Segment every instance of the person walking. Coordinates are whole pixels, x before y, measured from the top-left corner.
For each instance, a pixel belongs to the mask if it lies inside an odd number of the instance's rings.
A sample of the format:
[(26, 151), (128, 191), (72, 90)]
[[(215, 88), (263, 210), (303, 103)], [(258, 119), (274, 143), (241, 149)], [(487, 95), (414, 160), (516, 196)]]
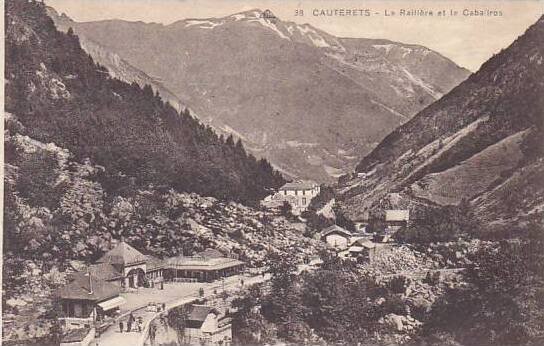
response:
[(142, 331), (143, 322), (143, 318), (140, 316), (139, 318), (138, 316), (137, 324), (137, 328), (139, 333), (143, 332)]
[(155, 338), (154, 331), (154, 327), (156, 327), (152, 324), (149, 329), (149, 338), (152, 346), (153, 345), (154, 345)]
[(122, 321), (120, 319), (119, 324), (119, 330), (121, 334), (123, 331), (124, 325)]
[(128, 319), (127, 326), (127, 332), (133, 331), (132, 330), (132, 325), (135, 321), (135, 319), (132, 313), (133, 312), (131, 312)]

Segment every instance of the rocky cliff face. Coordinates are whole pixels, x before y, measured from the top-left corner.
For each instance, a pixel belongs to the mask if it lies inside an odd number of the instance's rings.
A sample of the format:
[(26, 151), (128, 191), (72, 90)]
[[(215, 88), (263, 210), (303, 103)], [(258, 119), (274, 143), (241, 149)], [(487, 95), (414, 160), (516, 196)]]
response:
[[(87, 46), (90, 54), (97, 59), (106, 52), (118, 57), (136, 69), (144, 72), (186, 104), (204, 121), (220, 132), (231, 133), (242, 139), (251, 153), (268, 158), (288, 176), (330, 181), (353, 168), (361, 156), (369, 152), (388, 132), (411, 118), (415, 113), (436, 100), (468, 76), (469, 72), (427, 48), (382, 40), (337, 38), (311, 26), (282, 21), (268, 12), (253, 10), (221, 18), (182, 20), (169, 25), (115, 20), (84, 23), (77, 23), (50, 10), (50, 15), (61, 29), (72, 27), (84, 42), (92, 42), (101, 48)], [(106, 66), (116, 70), (109, 61)]]
[(544, 207), (544, 174), (542, 137), (544, 120), (544, 44), (544, 20), (541, 18), (510, 46), (486, 62), (480, 70), (445, 96), (419, 113), (411, 120), (391, 133), (368, 155), (357, 165), (356, 172), (340, 179), (339, 190), (344, 211), (354, 219), (361, 218), (364, 213), (388, 206), (420, 206), (455, 205), (467, 199), (486, 228), (503, 229), (521, 227), (536, 215), (542, 214)]

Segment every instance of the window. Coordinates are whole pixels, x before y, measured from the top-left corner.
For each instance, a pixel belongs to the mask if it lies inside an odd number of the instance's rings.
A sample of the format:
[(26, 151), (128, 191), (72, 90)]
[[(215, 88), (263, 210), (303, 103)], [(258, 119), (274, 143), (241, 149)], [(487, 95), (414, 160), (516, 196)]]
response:
[(306, 195), (306, 190), (303, 190), (302, 193), (304, 195)]
[(302, 198), (302, 205), (305, 206), (306, 204), (306, 198)]

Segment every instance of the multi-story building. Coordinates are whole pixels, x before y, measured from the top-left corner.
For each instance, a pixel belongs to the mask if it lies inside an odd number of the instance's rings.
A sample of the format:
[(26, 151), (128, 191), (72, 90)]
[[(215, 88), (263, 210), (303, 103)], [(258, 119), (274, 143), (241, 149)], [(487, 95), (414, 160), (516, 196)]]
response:
[(291, 205), (293, 214), (299, 214), (307, 209), (312, 199), (319, 194), (320, 190), (320, 186), (316, 183), (312, 181), (299, 181), (295, 182), (291, 182), (287, 183), (280, 188), (278, 195), (285, 198)]

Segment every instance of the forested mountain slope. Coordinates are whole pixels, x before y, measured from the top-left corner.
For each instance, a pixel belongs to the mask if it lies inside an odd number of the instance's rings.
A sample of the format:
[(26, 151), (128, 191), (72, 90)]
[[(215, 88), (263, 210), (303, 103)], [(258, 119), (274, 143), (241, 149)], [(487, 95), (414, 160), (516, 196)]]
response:
[[(182, 191), (247, 202), (255, 201), (266, 195), (268, 188), (279, 187), (284, 179), (264, 160), (258, 161), (252, 156), (248, 156), (240, 143), (218, 137), (209, 127), (201, 124), (186, 112), (180, 114), (148, 86), (141, 88), (135, 83), (131, 85), (110, 77), (106, 69), (93, 62), (92, 58), (81, 49), (77, 36), (57, 31), (52, 21), (46, 14), (45, 7), (25, 2), (8, 2), (5, 22), (9, 24), (6, 33), (6, 110), (14, 115), (24, 128), (21, 134), (45, 143), (53, 143), (72, 152), (76, 161), (88, 158), (106, 169), (100, 180), (108, 192), (131, 184), (139, 186), (166, 186)], [(6, 159), (10, 161), (9, 150)]]

